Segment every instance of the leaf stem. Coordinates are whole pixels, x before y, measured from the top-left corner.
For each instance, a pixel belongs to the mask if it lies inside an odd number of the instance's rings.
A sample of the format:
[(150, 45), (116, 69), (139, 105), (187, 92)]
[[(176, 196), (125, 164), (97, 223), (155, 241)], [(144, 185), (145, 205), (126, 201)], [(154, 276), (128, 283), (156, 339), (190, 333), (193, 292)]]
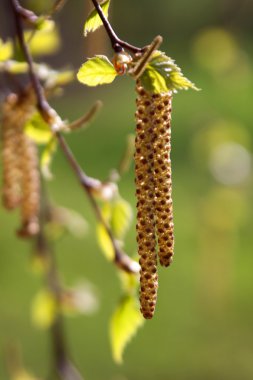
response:
[(122, 40), (117, 36), (108, 20), (105, 16), (101, 7), (97, 0), (91, 0), (100, 17), (109, 38), (111, 42), (112, 47), (115, 52), (120, 52), (124, 48), (134, 53), (142, 52), (145, 48), (139, 48), (128, 43)]

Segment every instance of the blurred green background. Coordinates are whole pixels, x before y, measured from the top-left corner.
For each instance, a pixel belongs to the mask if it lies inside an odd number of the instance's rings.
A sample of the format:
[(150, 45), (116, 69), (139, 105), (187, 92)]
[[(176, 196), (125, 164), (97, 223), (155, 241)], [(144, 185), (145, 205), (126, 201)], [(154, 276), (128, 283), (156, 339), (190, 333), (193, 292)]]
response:
[[(117, 367), (112, 360), (108, 336), (108, 322), (121, 293), (115, 267), (106, 261), (97, 243), (95, 233), (95, 218), (85, 196), (59, 150), (53, 165), (54, 180), (48, 184), (51, 198), (59, 204), (80, 211), (89, 223), (89, 233), (80, 241), (68, 235), (57, 244), (57, 259), (62, 278), (70, 286), (84, 278), (93, 283), (97, 290), (100, 306), (97, 314), (65, 319), (66, 331), (73, 358), (86, 379), (95, 380), (192, 380), (251, 380), (253, 376), (253, 351), (252, 306), (253, 286), (252, 274), (253, 260), (252, 154), (253, 144), (252, 119), (253, 77), (252, 20), (253, 2), (249, 0), (183, 0), (157, 1), (112, 0), (111, 21), (120, 37), (138, 46), (148, 44), (156, 34), (164, 36), (163, 50), (174, 58), (183, 71), (202, 91), (179, 92), (173, 98), (172, 143), (173, 189), (175, 226), (175, 256), (173, 265), (167, 270), (161, 268), (159, 272), (160, 283), (157, 308), (154, 320), (146, 322), (126, 350), (123, 365)], [(15, 237), (15, 231), (18, 225), (18, 214), (10, 214), (0, 209), (0, 348), (1, 352), (0, 379), (7, 379), (4, 349), (11, 342), (19, 342), (22, 348), (24, 365), (41, 378), (46, 377), (50, 359), (50, 339), (47, 332), (38, 330), (31, 325), (31, 301), (41, 286), (41, 278), (31, 272), (31, 246)], [(106, 178), (111, 169), (116, 167), (122, 155), (127, 135), (134, 132), (135, 93), (133, 80), (119, 77), (112, 85), (89, 89), (76, 82), (66, 89), (64, 96), (51, 102), (63, 118), (74, 120), (83, 114), (96, 99), (101, 99), (105, 106), (88, 130), (66, 137), (69, 143), (87, 174), (102, 179)], [(56, 67), (78, 67), (93, 53), (113, 55), (104, 31), (97, 32), (84, 39), (82, 34), (83, 24), (89, 8), (88, 1), (69, 1), (56, 17), (62, 38), (62, 47), (53, 56), (40, 58)], [(135, 207), (133, 163), (129, 172), (120, 181), (120, 194)], [(134, 220), (126, 242), (126, 252), (136, 254)], [(6, 35), (11, 33), (12, 19), (6, 6), (1, 28)], [(36, 1), (36, 7), (48, 7), (50, 0)]]

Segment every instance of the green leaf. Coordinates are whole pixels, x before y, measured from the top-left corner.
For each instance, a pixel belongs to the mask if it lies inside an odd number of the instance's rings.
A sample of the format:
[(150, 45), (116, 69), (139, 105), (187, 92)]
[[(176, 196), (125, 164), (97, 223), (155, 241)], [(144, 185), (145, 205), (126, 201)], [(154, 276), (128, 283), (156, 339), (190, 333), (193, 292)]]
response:
[(132, 211), (131, 207), (128, 202), (127, 202), (123, 199), (120, 196), (113, 201), (112, 206), (110, 222), (113, 234), (118, 239), (122, 239), (124, 236), (131, 222), (132, 218)]
[(31, 118), (26, 122), (24, 129), (25, 133), (35, 142), (38, 144), (47, 144), (52, 138), (52, 133), (49, 126), (43, 119), (40, 113), (39, 112), (35, 112)]
[(43, 175), (46, 179), (50, 179), (52, 178), (52, 174), (50, 168), (52, 162), (53, 156), (56, 151), (57, 147), (57, 141), (55, 137), (52, 137), (51, 139), (46, 146), (43, 152), (42, 153), (40, 164), (42, 173)]
[(98, 242), (100, 247), (101, 247), (102, 251), (107, 259), (111, 262), (114, 258), (114, 249), (110, 238), (106, 230), (102, 224), (98, 224), (96, 230)]
[(98, 55), (92, 58), (91, 58), (86, 62), (82, 65), (77, 74), (77, 78), (80, 82), (89, 86), (95, 86), (110, 83), (114, 80), (117, 75), (117, 73), (114, 67), (107, 57), (102, 55)]
[[(93, 9), (89, 15), (84, 25), (84, 36), (86, 36), (88, 32), (92, 32), (99, 28), (103, 23), (102, 23), (101, 19), (96, 10), (97, 9)], [(108, 17), (108, 13), (110, 2), (110, 0), (105, 0), (101, 2), (100, 5), (106, 18)]]
[(11, 41), (2, 42), (4, 41), (0, 38), (0, 61), (5, 61), (11, 58), (13, 54), (13, 45)]
[(144, 324), (144, 320), (139, 310), (138, 302), (136, 298), (132, 296), (125, 296), (121, 301), (114, 313), (111, 320), (110, 325), (110, 337), (113, 357), (116, 363), (122, 363), (122, 357), (126, 344), (130, 341), (137, 331), (138, 328)]
[(157, 51), (153, 53), (152, 58), (149, 62), (144, 72), (141, 77), (142, 84), (146, 90), (152, 93), (162, 93), (170, 91), (176, 92), (178, 90), (191, 88), (197, 90), (198, 90), (196, 86), (189, 80), (184, 76), (181, 70), (175, 63), (172, 59), (168, 57), (162, 52)]

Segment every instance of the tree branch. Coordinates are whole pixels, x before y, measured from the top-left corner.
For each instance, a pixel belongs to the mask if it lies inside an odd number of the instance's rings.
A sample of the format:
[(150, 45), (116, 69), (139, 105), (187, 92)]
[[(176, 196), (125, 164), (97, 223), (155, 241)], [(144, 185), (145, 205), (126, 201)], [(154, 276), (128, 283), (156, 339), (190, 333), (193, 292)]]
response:
[(113, 48), (115, 52), (120, 52), (124, 48), (135, 53), (141, 52), (145, 49), (143, 48), (139, 48), (132, 45), (122, 40), (117, 36), (108, 20), (105, 16), (101, 7), (97, 0), (91, 0), (100, 17), (109, 38), (111, 42), (112, 48)]
[[(20, 5), (18, 0), (11, 0), (12, 2), (16, 23), (18, 39), (22, 50), (29, 67), (29, 73), (32, 84), (37, 100), (37, 107), (43, 118), (51, 127), (56, 136), (60, 146), (69, 164), (72, 168), (80, 184), (85, 191), (92, 206), (96, 216), (99, 221), (104, 227), (113, 245), (115, 256), (114, 263), (121, 269), (130, 273), (139, 273), (139, 264), (128, 257), (119, 247), (109, 227), (103, 217), (99, 207), (92, 193), (92, 185), (95, 180), (87, 176), (78, 163), (72, 152), (61, 133), (59, 132), (59, 128), (55, 128), (55, 120), (61, 120), (59, 117), (46, 100), (44, 92), (34, 68), (33, 60), (29, 48), (26, 43), (24, 37), (22, 21), (20, 17), (19, 10)], [(93, 2), (100, 8), (101, 8), (96, 1)]]

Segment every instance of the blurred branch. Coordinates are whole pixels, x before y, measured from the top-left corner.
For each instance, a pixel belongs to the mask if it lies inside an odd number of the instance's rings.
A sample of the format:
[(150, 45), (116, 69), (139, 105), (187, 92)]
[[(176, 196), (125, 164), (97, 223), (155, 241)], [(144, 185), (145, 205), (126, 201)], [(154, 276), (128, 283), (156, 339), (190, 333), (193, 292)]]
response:
[(35, 93), (37, 100), (37, 107), (43, 118), (51, 127), (68, 162), (72, 168), (80, 184), (84, 189), (93, 208), (96, 216), (107, 232), (113, 246), (115, 255), (114, 261), (117, 266), (121, 269), (131, 273), (139, 273), (139, 266), (136, 262), (132, 260), (119, 248), (118, 244), (104, 218), (103, 217), (99, 207), (92, 192), (93, 184), (94, 180), (86, 175), (80, 166), (59, 130), (61, 126), (61, 119), (51, 107), (47, 101), (44, 93), (43, 88), (35, 71), (32, 57), (24, 38), (22, 21), (18, 10), (19, 8), (19, 2), (16, 0), (12, 0), (12, 3), (15, 16), (18, 39), (26, 60), (29, 66), (29, 74)]
[(112, 48), (113, 48), (115, 52), (121, 52), (124, 47), (128, 50), (133, 52), (134, 53), (142, 52), (145, 48), (139, 48), (132, 45), (122, 40), (117, 36), (108, 20), (105, 16), (101, 7), (97, 0), (91, 0), (100, 17), (108, 36), (111, 42)]
[(40, 230), (40, 231), (36, 238), (35, 245), (36, 253), (45, 260), (46, 278), (47, 286), (54, 298), (56, 305), (56, 313), (54, 321), (51, 327), (51, 334), (54, 363), (57, 372), (62, 380), (82, 380), (81, 376), (70, 361), (63, 324), (63, 319), (61, 311), (62, 288), (57, 269), (56, 258), (52, 246), (49, 242), (45, 232), (45, 226), (48, 220), (49, 206), (44, 186), (42, 187), (41, 194)]

